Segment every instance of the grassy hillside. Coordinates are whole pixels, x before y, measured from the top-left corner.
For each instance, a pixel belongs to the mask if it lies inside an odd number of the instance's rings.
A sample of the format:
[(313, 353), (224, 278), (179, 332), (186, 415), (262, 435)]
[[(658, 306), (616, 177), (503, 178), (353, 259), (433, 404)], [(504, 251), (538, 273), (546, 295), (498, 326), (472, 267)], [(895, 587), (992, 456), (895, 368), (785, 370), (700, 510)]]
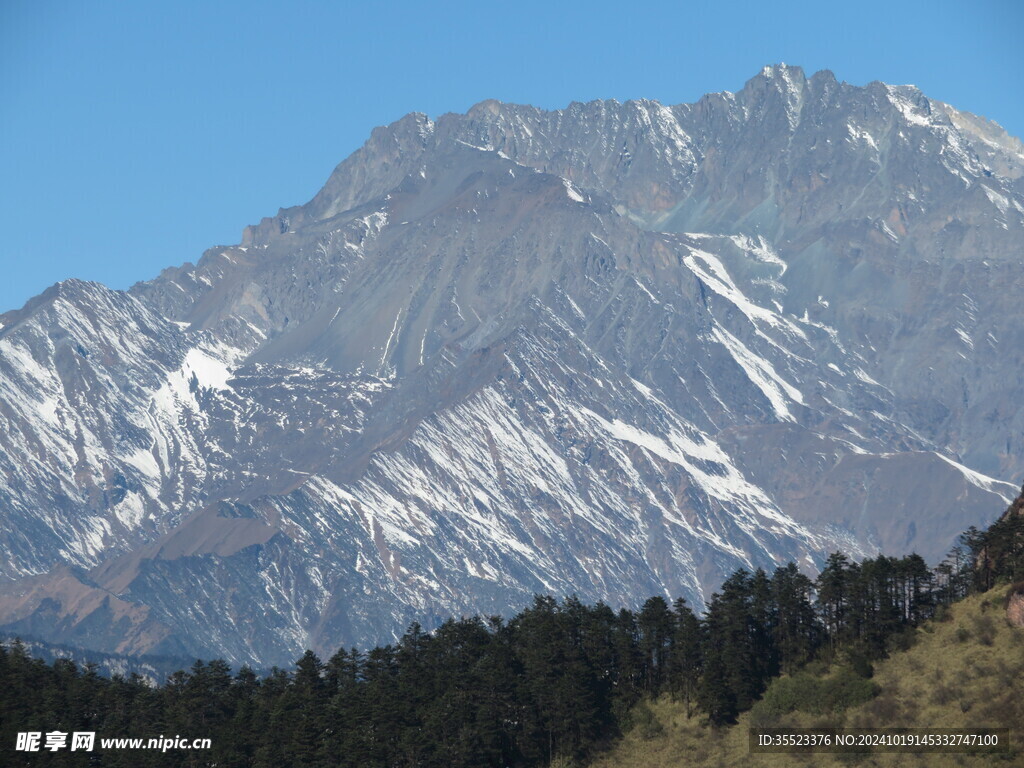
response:
[[(912, 647), (893, 652), (888, 659), (876, 663), (871, 681), (861, 679), (837, 662), (831, 669), (816, 666), (794, 677), (775, 680), (759, 703), (733, 726), (715, 730), (703, 725), (700, 713), (688, 718), (685, 705), (664, 699), (641, 705), (633, 712), (633, 726), (620, 745), (594, 763), (594, 768), (677, 768), (681, 766), (905, 766), (1024, 765), (1024, 628), (1012, 628), (1005, 619), (1006, 586), (957, 602), (946, 615), (915, 630)], [(882, 754), (878, 755), (800, 754), (749, 754), (747, 738), (750, 726), (769, 727), (1010, 727), (1011, 754), (995, 756)]]

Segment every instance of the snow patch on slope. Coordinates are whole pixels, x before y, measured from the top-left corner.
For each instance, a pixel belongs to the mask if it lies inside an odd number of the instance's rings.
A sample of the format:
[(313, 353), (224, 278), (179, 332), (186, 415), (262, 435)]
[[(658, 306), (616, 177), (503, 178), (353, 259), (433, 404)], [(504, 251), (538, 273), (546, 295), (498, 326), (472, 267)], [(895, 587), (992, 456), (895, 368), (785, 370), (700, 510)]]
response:
[(969, 483), (980, 489), (997, 495), (1007, 504), (1011, 503), (1019, 490), (1012, 484), (993, 478), (971, 469), (935, 451), (937, 456), (960, 471)]
[(195, 375), (200, 386), (221, 390), (229, 389), (228, 382), (232, 375), (231, 371), (224, 358), (228, 356), (232, 350), (223, 346), (218, 349), (222, 353), (218, 355), (215, 351), (197, 347), (190, 350), (185, 354), (184, 369)]
[(785, 421), (796, 421), (789, 409), (787, 400), (804, 405), (803, 394), (779, 375), (768, 361), (752, 352), (737, 338), (720, 326), (716, 326), (712, 331), (712, 337), (726, 348), (732, 357), (744, 371), (749, 379), (767, 398), (778, 418)]
[[(710, 253), (696, 249), (690, 249), (689, 254), (684, 257), (684, 264), (713, 291), (727, 300), (743, 313), (756, 327), (758, 322), (762, 322), (791, 336), (806, 338), (805, 333), (789, 320), (750, 301), (735, 284), (722, 262)], [(767, 251), (761, 250), (760, 253), (767, 255)]]

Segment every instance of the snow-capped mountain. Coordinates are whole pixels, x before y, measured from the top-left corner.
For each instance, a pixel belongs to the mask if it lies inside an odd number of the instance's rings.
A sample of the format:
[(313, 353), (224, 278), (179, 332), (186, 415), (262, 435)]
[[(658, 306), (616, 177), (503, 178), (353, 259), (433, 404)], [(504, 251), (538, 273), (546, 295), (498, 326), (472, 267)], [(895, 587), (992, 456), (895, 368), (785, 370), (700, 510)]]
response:
[(655, 593), (700, 602), (731, 569), (797, 562), (811, 571), (829, 551), (944, 554), (959, 532), (1003, 509), (1024, 475), (1024, 387), (1024, 145), (994, 124), (931, 100), (910, 86), (853, 86), (783, 65), (766, 68), (737, 93), (711, 94), (694, 104), (591, 102), (552, 112), (488, 100), (463, 115), (410, 115), (383, 129), (336, 169), (316, 198), (247, 229), (240, 245), (220, 248), (124, 293), (76, 280), (59, 284), (0, 320), (0, 629), (112, 653), (216, 656), (265, 664), (288, 661), (304, 650), (388, 641), (414, 619), (428, 624), (453, 614), (510, 612), (539, 592), (628, 604)]

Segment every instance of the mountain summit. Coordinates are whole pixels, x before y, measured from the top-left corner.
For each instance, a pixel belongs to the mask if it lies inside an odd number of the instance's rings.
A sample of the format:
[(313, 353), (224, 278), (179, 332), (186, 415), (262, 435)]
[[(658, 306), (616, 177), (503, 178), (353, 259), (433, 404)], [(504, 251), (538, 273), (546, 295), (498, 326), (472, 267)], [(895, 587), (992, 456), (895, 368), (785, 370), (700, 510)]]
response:
[(337, 167), (314, 199), (247, 228), (239, 246), (219, 247), (126, 292), (68, 280), (0, 318), (0, 539), (3, 545), (0, 627), (105, 652), (213, 656), (266, 665), (291, 660), (304, 650), (387, 641), (414, 619), (428, 625), (452, 614), (512, 612), (540, 591), (620, 604), (658, 593), (700, 603), (730, 570), (795, 562), (812, 570), (829, 551), (944, 554), (959, 532), (1009, 501), (1024, 476), (1023, 345), (1024, 146), (993, 123), (929, 99), (912, 86), (852, 85), (781, 64), (765, 68), (740, 90), (670, 107), (651, 101), (574, 103), (557, 112), (491, 101), (433, 120), (415, 113), (381, 129)]

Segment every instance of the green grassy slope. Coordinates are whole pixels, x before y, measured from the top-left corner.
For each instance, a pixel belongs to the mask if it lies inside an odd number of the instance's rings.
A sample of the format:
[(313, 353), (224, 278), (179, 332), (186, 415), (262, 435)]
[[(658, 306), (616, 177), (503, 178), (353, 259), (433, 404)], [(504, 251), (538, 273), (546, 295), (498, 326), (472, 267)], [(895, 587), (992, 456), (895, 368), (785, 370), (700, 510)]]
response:
[[(690, 766), (923, 766), (927, 767), (989, 765), (1024, 766), (1024, 628), (1012, 628), (1006, 620), (1005, 607), (1008, 588), (1002, 586), (982, 595), (972, 596), (954, 605), (943, 620), (931, 621), (917, 630), (913, 645), (875, 664), (875, 674), (870, 682), (857, 679), (839, 664), (811, 669), (794, 678), (776, 680), (753, 710), (742, 715), (736, 726), (714, 730), (702, 724), (700, 713), (687, 717), (685, 705), (664, 699), (640, 706), (633, 718), (635, 725), (617, 747), (594, 763), (594, 768), (650, 768)], [(833, 754), (750, 754), (748, 747), (748, 728), (753, 727), (861, 727), (1010, 727), (1011, 754), (996, 756), (921, 754), (841, 755)], [(831, 709), (821, 691), (839, 692), (846, 702), (862, 702), (841, 710)], [(786, 712), (795, 701), (799, 709)]]

